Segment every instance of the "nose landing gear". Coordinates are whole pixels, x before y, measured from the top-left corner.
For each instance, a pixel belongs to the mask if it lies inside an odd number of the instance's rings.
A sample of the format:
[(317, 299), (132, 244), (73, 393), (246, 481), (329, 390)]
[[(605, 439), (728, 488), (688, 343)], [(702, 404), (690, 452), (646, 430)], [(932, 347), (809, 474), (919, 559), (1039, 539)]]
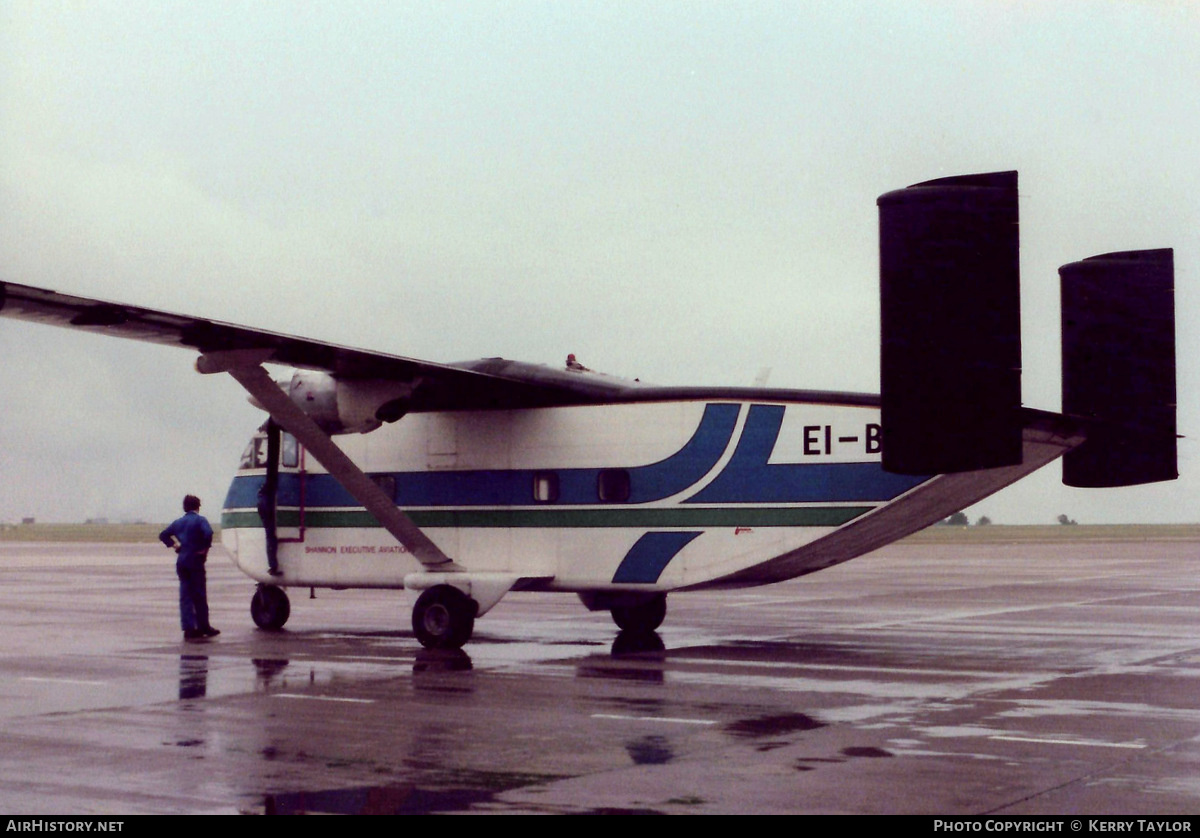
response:
[(285, 592), (280, 587), (259, 584), (252, 598), (250, 607), (252, 619), (258, 627), (268, 630), (278, 630), (282, 628), (290, 615), (290, 602)]

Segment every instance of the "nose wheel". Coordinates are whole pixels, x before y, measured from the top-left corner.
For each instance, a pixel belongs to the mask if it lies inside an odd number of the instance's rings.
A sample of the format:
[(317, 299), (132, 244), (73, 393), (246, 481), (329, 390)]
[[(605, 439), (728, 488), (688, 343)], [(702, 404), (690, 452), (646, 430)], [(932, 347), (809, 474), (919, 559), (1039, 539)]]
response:
[(477, 603), (455, 587), (448, 585), (437, 585), (423, 592), (417, 600), (413, 610), (412, 619), (413, 630), (418, 640), (424, 647), (432, 649), (459, 649), (470, 639), (479, 607)]
[(258, 627), (268, 630), (278, 630), (282, 628), (290, 615), (290, 603), (286, 594), (280, 587), (259, 584), (252, 598), (250, 607), (252, 619)]

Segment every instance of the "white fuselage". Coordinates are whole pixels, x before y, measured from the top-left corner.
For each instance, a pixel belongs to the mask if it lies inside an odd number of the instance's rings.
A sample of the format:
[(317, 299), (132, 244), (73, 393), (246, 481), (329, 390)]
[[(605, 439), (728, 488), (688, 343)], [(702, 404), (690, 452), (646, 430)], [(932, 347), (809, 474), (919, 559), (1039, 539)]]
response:
[[(809, 572), (852, 556), (794, 562), (798, 550), (857, 523), (859, 529), (890, 504), (921, 493), (946, 478), (898, 476), (880, 469), (879, 408), (827, 399), (807, 402), (700, 399), (495, 411), (415, 413), (370, 433), (338, 436), (339, 445), (445, 553), (469, 573), (503, 573), (524, 580), (517, 587), (572, 591), (662, 591), (713, 584), (737, 574), (739, 585), (760, 565), (792, 556), (786, 575)], [(265, 537), (255, 504), (265, 471), (250, 451), (232, 484), (222, 518), (224, 543), (242, 570), (259, 581), (292, 585), (342, 587), (403, 587), (405, 576), (423, 570), (420, 564), (322, 469), (285, 440), (278, 492), (279, 563), (286, 577), (278, 581), (267, 575)], [(905, 520), (909, 532), (960, 508), (961, 496), (947, 497)], [(993, 491), (1062, 452), (1053, 442), (1038, 463), (995, 477)], [(877, 546), (868, 538), (854, 555)]]

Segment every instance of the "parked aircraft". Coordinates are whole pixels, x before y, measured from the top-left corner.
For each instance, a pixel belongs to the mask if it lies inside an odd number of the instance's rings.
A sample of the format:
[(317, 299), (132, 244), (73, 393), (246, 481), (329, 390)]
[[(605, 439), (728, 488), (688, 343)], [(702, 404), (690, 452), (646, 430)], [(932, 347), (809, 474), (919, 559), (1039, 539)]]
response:
[[(0, 315), (192, 349), (201, 374), (231, 374), (270, 417), (246, 448), (224, 504), (221, 539), (239, 568), (258, 582), (250, 610), (260, 628), (281, 629), (290, 614), (287, 587), (404, 588), (420, 592), (412, 616), (414, 633), (426, 647), (458, 648), (470, 638), (475, 621), (511, 591), (572, 591), (592, 610), (606, 609), (624, 631), (651, 632), (664, 620), (668, 592), (760, 585), (804, 575), (854, 558), (945, 518), (1061, 456), (1070, 486), (1116, 486), (1176, 478), (1172, 250), (1117, 252), (1063, 266), (1064, 407), (1058, 414), (1021, 405), (1017, 185), (1015, 171), (937, 179), (881, 196), (882, 392), (878, 395), (749, 387), (664, 387), (597, 374), (573, 359), (556, 368), (493, 358), (452, 365), (421, 361), (11, 283), (0, 284)], [(291, 377), (276, 384), (262, 364), (290, 366)]]

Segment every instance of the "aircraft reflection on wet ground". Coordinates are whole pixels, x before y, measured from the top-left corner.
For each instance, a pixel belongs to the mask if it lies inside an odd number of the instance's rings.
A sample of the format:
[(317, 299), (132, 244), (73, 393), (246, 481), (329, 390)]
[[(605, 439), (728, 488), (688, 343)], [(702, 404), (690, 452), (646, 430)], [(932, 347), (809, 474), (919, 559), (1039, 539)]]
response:
[(1200, 568), (1187, 561), (1200, 543), (999, 546), (903, 545), (811, 578), (742, 593), (673, 597), (671, 624), (652, 637), (615, 637), (604, 615), (589, 614), (570, 596), (512, 596), (491, 614), (467, 652), (427, 652), (405, 629), (404, 596), (386, 591), (326, 593), (299, 602), (289, 630), (270, 634), (244, 625), (245, 586), (233, 569), (212, 561), (210, 592), (220, 639), (186, 645), (175, 642), (174, 580), (157, 547), (130, 548), (124, 558), (91, 558), (85, 587), (77, 584), (87, 549), (65, 545), (62, 560), (23, 560), (19, 544), (0, 547), (0, 803), (10, 810), (57, 813), (222, 812), (668, 812), (1122, 813), (1188, 813), (1200, 806), (1200, 711), (1193, 696), (1200, 671)]

